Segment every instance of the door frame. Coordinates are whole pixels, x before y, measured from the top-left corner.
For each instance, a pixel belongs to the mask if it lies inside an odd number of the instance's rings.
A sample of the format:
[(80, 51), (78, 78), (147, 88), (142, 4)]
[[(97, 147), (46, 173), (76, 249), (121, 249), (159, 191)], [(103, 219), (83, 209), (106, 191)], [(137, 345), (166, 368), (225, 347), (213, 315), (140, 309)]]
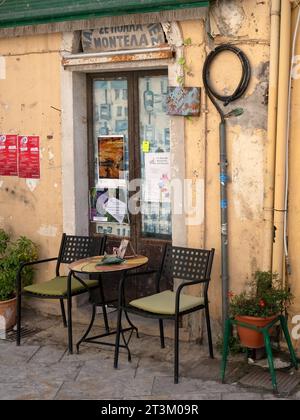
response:
[[(139, 78), (147, 76), (168, 76), (168, 69), (162, 69), (144, 70), (138, 70), (114, 72), (103, 72), (87, 74), (87, 111), (88, 133), (88, 166), (89, 190), (94, 187), (94, 127), (93, 92), (93, 84), (95, 80), (103, 79), (126, 78), (128, 82), (128, 92), (132, 92), (132, 95), (128, 95), (128, 135), (129, 141), (128, 145), (129, 159), (129, 180), (141, 178), (141, 143), (139, 122), (139, 118), (135, 118), (135, 112), (139, 113), (140, 104), (139, 91)], [(141, 246), (141, 242), (145, 245), (149, 244), (167, 243), (171, 243), (173, 239), (168, 239), (145, 237), (142, 236), (142, 221), (141, 212), (137, 215), (130, 215), (130, 224), (131, 240), (135, 249), (138, 251)], [(94, 223), (89, 222), (89, 230), (90, 234), (95, 234)], [(112, 235), (113, 240), (120, 238)], [(135, 194), (132, 191), (129, 196)]]

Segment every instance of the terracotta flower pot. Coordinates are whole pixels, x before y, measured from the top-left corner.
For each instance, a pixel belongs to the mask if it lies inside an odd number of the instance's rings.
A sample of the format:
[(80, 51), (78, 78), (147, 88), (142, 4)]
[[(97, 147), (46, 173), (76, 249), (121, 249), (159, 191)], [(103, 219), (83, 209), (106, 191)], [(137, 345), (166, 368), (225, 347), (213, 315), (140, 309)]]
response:
[(6, 301), (0, 301), (0, 331), (7, 331), (14, 327), (16, 323), (16, 298)]
[[(264, 347), (264, 339), (263, 334), (258, 332), (241, 326), (237, 326), (238, 334), (240, 338), (241, 344), (245, 347), (253, 349), (258, 349)], [(260, 328), (264, 327), (274, 320), (277, 316), (277, 315), (270, 317), (266, 318), (262, 318), (247, 316), (237, 316), (234, 318), (238, 321), (255, 326)]]

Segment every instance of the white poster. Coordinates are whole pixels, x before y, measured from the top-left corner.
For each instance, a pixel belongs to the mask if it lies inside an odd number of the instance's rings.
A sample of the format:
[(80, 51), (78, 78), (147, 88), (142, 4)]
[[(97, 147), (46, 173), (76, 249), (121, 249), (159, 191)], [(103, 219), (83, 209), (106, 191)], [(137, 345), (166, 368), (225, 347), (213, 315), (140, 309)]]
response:
[(170, 202), (170, 183), (171, 179), (170, 162), (170, 153), (146, 153), (145, 156), (145, 176), (144, 197), (145, 201), (150, 202)]
[(112, 217), (118, 221), (118, 223), (123, 223), (125, 217), (127, 213), (127, 208), (126, 203), (123, 202), (113, 197), (112, 197), (108, 199), (108, 200), (104, 205), (104, 207), (105, 211), (111, 215)]

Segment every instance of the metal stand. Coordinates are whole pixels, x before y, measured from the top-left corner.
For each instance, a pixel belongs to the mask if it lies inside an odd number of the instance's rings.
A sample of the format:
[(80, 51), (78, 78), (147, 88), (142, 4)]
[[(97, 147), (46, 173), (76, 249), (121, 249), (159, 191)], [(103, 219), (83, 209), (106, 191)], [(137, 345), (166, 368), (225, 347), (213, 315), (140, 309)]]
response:
[(224, 384), (227, 364), (227, 360), (229, 351), (229, 341), (231, 329), (231, 325), (237, 325), (259, 332), (263, 334), (268, 360), (270, 372), (272, 380), (272, 385), (274, 393), (278, 394), (278, 390), (276, 373), (274, 364), (270, 338), (269, 331), (276, 323), (280, 322), (281, 327), (284, 333), (285, 338), (289, 349), (292, 365), (298, 370), (298, 362), (295, 351), (293, 347), (292, 343), (288, 329), (287, 322), (284, 316), (280, 315), (266, 326), (263, 328), (259, 328), (255, 326), (245, 323), (231, 319), (227, 319), (225, 329), (223, 352), (222, 364), (221, 369), (221, 379)]

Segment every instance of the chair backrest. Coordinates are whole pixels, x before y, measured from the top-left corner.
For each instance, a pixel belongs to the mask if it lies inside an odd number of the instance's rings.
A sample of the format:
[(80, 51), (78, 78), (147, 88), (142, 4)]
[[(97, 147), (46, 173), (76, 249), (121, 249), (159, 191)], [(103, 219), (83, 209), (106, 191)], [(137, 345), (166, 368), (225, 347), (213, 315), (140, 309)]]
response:
[(209, 250), (177, 247), (168, 245), (167, 244), (161, 270), (161, 275), (169, 279), (177, 278), (186, 281), (200, 281), (208, 284), (210, 280), (212, 266), (214, 255), (214, 249)]
[(70, 264), (75, 261), (86, 258), (105, 254), (104, 253), (106, 244), (106, 236), (88, 237), (90, 236), (80, 236), (66, 235), (65, 232), (62, 236), (62, 239), (59, 253), (58, 258), (56, 270), (56, 275), (59, 276), (59, 270), (61, 264)]

